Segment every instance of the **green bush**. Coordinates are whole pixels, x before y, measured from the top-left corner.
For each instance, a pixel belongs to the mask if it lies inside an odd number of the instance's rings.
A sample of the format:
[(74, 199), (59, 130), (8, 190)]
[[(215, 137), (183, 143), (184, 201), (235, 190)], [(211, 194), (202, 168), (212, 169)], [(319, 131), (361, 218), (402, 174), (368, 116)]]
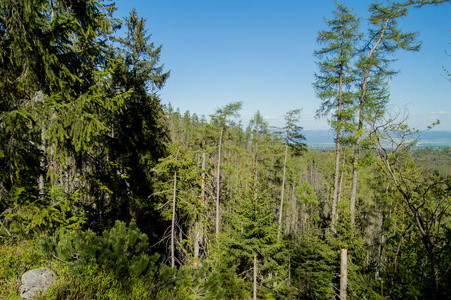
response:
[(98, 235), (91, 231), (83, 231), (78, 229), (53, 236), (42, 236), (39, 242), (40, 250), (60, 267), (57, 282), (47, 293), (44, 299), (190, 299), (222, 299), (222, 290), (218, 274), (211, 267), (207, 262), (197, 269), (190, 266), (183, 266), (177, 269), (158, 264), (159, 254), (148, 254), (148, 239), (132, 221), (128, 226), (123, 222), (117, 221), (114, 227)]
[(95, 266), (113, 274), (118, 278), (127, 278), (131, 280), (149, 272), (151, 268), (156, 269), (155, 264), (159, 257), (157, 254), (149, 255), (146, 252), (148, 245), (148, 237), (138, 229), (136, 223), (132, 222), (128, 226), (123, 222), (117, 221), (115, 225), (112, 229), (104, 231), (102, 236), (98, 236), (91, 230), (83, 231), (79, 229), (72, 231), (49, 237), (45, 236), (41, 238), (39, 245), (43, 252), (51, 257), (55, 257), (60, 260), (68, 263), (69, 267), (69, 272), (74, 275), (79, 275), (86, 271), (86, 268)]

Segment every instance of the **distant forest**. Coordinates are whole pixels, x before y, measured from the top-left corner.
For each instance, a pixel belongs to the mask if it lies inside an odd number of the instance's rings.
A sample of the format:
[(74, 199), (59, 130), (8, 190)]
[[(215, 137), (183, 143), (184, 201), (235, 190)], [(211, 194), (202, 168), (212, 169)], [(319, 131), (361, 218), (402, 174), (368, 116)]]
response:
[[(160, 60), (162, 47), (153, 43), (140, 12), (133, 10), (124, 20), (114, 19), (115, 4), (96, 0), (65, 1), (61, 0), (20, 1), (0, 0), (0, 299), (19, 299), (21, 274), (33, 268), (47, 267), (55, 271), (58, 280), (40, 299), (451, 299), (451, 147), (420, 147), (450, 140), (450, 133), (432, 131), (438, 121), (422, 132), (409, 127), (404, 112), (389, 109), (389, 82), (396, 73), (390, 66), (398, 51), (420, 51), (416, 33), (401, 31), (397, 22), (415, 8), (449, 2), (442, 0), (413, 0), (370, 3), (368, 20), (361, 19), (352, 9), (338, 2), (325, 30), (318, 32), (318, 50), (314, 53), (318, 66), (313, 84), (318, 100), (318, 116), (329, 120), (330, 130), (319, 133), (302, 130), (302, 109), (287, 110), (282, 128), (272, 128), (258, 111), (245, 127), (240, 120), (241, 101), (219, 107), (208, 117), (162, 105), (159, 93), (171, 76)], [(329, 135), (327, 147), (313, 146), (324, 142), (323, 132)]]

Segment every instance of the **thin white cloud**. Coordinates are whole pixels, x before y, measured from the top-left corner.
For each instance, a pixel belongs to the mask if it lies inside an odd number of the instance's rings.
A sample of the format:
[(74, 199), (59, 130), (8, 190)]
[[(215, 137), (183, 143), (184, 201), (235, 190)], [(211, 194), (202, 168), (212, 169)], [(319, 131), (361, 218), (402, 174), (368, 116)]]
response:
[(282, 119), (282, 117), (278, 116), (264, 116), (263, 119), (267, 120)]
[(430, 112), (430, 114), (435, 115), (447, 115), (451, 114), (451, 111), (438, 111), (436, 112)]

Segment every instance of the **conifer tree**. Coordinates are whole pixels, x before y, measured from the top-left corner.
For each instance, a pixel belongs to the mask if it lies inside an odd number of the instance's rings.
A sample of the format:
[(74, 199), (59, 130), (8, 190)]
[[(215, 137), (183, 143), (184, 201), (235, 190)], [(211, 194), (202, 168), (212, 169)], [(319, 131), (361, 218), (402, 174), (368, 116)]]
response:
[[(166, 195), (164, 202), (160, 204), (160, 210), (165, 219), (171, 220), (169, 237), (170, 241), (170, 264), (172, 268), (176, 264), (181, 265), (188, 262), (187, 250), (184, 246), (188, 242), (177, 237), (186, 236), (191, 227), (195, 226), (195, 221), (203, 216), (200, 216), (204, 213), (198, 191), (200, 174), (201, 170), (197, 167), (191, 157), (177, 144), (173, 144), (170, 149), (171, 153), (167, 157), (160, 159), (158, 164), (152, 170), (160, 179), (158, 183), (159, 193)], [(176, 258), (176, 248), (180, 254)], [(162, 240), (166, 239), (165, 235)]]
[(302, 128), (297, 124), (300, 120), (300, 109), (296, 109), (288, 112), (285, 116), (286, 126), (283, 128), (285, 132), (285, 136), (284, 141), (285, 149), (283, 169), (282, 183), (280, 200), (278, 224), (279, 228), (279, 237), (282, 230), (282, 223), (283, 209), (284, 199), (285, 185), (286, 171), (288, 155), (288, 149), (292, 148), (295, 154), (300, 155), (303, 150), (305, 150), (306, 145), (303, 142), (305, 139), (301, 132)]
[(362, 53), (356, 65), (358, 96), (356, 107), (358, 113), (357, 122), (353, 131), (355, 139), (354, 144), (352, 183), (350, 202), (351, 222), (355, 221), (355, 208), (357, 196), (357, 181), (359, 166), (360, 149), (365, 130), (365, 122), (379, 118), (383, 115), (388, 98), (387, 83), (387, 79), (397, 73), (389, 68), (390, 61), (387, 57), (400, 49), (408, 51), (418, 51), (420, 46), (416, 39), (418, 33), (410, 32), (403, 32), (398, 26), (398, 20), (407, 15), (408, 9), (413, 4), (396, 2), (390, 5), (385, 5), (378, 3), (372, 3), (370, 6), (369, 30), (365, 45), (361, 52)]
[(127, 221), (135, 218), (141, 229), (150, 235), (151, 231), (156, 230), (148, 219), (153, 210), (152, 205), (148, 200), (153, 191), (153, 186), (150, 169), (157, 163), (158, 159), (166, 155), (165, 144), (169, 138), (166, 123), (166, 119), (158, 93), (165, 83), (169, 76), (169, 72), (163, 72), (164, 65), (159, 62), (162, 46), (155, 46), (147, 32), (145, 19), (139, 18), (136, 11), (132, 10), (125, 20), (126, 30), (125, 37), (114, 39), (118, 47), (113, 54), (117, 62), (114, 67), (109, 78), (110, 87), (106, 92), (110, 94), (118, 93), (127, 95), (122, 109), (109, 112), (101, 115), (102, 119), (108, 126), (108, 131), (97, 142), (104, 147), (96, 149), (95, 155), (96, 165), (92, 175), (100, 179), (93, 183), (92, 189), (96, 191), (103, 186), (107, 193), (98, 193), (90, 206), (97, 207), (103, 207), (102, 211), (92, 210), (91, 220), (104, 220), (107, 226), (111, 226), (110, 222), (117, 219)]
[(335, 223), (338, 217), (337, 208), (339, 185), (342, 139), (342, 131), (346, 130), (347, 124), (351, 121), (354, 116), (352, 106), (354, 96), (353, 92), (350, 88), (354, 79), (353, 74), (353, 60), (357, 52), (356, 48), (362, 35), (359, 32), (359, 20), (353, 12), (344, 5), (336, 2), (336, 10), (333, 11), (334, 19), (325, 21), (328, 25), (329, 29), (318, 32), (317, 42), (325, 46), (320, 50), (315, 51), (315, 55), (322, 60), (318, 61), (319, 70), (314, 85), (317, 95), (322, 100), (321, 105), (317, 112), (317, 116), (327, 116), (332, 113), (329, 123), (335, 132), (335, 165), (332, 206), (332, 230), (335, 230)]
[(251, 158), (253, 167), (252, 167), (254, 174), (254, 184), (253, 188), (255, 193), (257, 193), (257, 185), (259, 181), (259, 167), (260, 163), (265, 161), (269, 159), (265, 151), (265, 147), (269, 141), (270, 138), (268, 130), (268, 125), (259, 111), (257, 111), (252, 118), (249, 123), (248, 129), (251, 133), (250, 153), (254, 156)]
[(217, 241), (219, 241), (220, 210), (220, 182), (221, 160), (221, 154), (224, 131), (230, 126), (234, 124), (227, 118), (231, 117), (237, 117), (239, 116), (238, 112), (241, 108), (242, 104), (241, 102), (234, 102), (216, 110), (216, 114), (211, 116), (212, 123), (219, 128), (218, 149), (217, 173), (216, 176), (216, 209), (215, 228), (215, 232)]
[[(278, 243), (277, 232), (277, 228), (273, 221), (274, 216), (271, 212), (270, 200), (267, 196), (267, 192), (259, 190), (256, 194), (254, 187), (254, 178), (253, 174), (247, 174), (246, 178), (242, 178), (241, 193), (235, 196), (232, 202), (233, 204), (225, 215), (226, 223), (228, 224), (226, 232), (223, 233), (223, 239), (224, 247), (221, 249), (222, 253), (221, 257), (223, 268), (235, 268), (236, 274), (242, 274), (249, 279), (247, 282), (247, 287), (255, 297), (257, 289), (263, 292), (270, 293), (274, 288), (279, 289), (284, 287), (284, 277), (286, 273), (280, 263), (283, 259), (282, 243)], [(248, 188), (244, 187), (249, 183)]]
[[(113, 94), (105, 95), (107, 74), (112, 66), (106, 40), (118, 23), (111, 16), (114, 6), (100, 4), (96, 1), (86, 0), (74, 5), (64, 1), (2, 1), (0, 5), (0, 26), (1, 30), (0, 73), (3, 79), (0, 84), (2, 100), (1, 109), (1, 135), (3, 143), (0, 147), (9, 146), (2, 149), (0, 157), (2, 184), (11, 194), (18, 196), (15, 204), (17, 209), (27, 202), (42, 207), (49, 205), (49, 185), (75, 185), (68, 177), (62, 178), (63, 169), (76, 169), (70, 161), (82, 153), (93, 149), (93, 140), (105, 132), (106, 127), (96, 116), (97, 111), (105, 111), (122, 105), (124, 97)], [(65, 189), (68, 194), (75, 189)], [(37, 197), (40, 201), (34, 202)]]

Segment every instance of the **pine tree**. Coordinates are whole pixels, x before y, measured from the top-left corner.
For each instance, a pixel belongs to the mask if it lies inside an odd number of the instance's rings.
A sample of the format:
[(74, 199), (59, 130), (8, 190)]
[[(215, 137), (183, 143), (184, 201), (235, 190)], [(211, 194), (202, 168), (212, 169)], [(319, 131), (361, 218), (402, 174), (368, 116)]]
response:
[[(222, 234), (223, 245), (221, 259), (221, 268), (234, 268), (236, 273), (248, 278), (246, 285), (248, 289), (255, 297), (257, 289), (265, 293), (271, 293), (272, 289), (281, 290), (284, 286), (284, 277), (287, 273), (283, 271), (283, 265), (279, 264), (283, 261), (282, 243), (278, 243), (277, 232), (277, 228), (273, 221), (274, 217), (270, 210), (270, 200), (264, 191), (255, 192), (252, 174), (248, 174), (249, 183), (248, 188), (243, 187), (241, 194), (236, 196), (232, 201), (233, 205), (229, 207), (229, 211), (225, 215), (227, 227), (226, 231)], [(242, 177), (244, 185), (246, 180)]]

